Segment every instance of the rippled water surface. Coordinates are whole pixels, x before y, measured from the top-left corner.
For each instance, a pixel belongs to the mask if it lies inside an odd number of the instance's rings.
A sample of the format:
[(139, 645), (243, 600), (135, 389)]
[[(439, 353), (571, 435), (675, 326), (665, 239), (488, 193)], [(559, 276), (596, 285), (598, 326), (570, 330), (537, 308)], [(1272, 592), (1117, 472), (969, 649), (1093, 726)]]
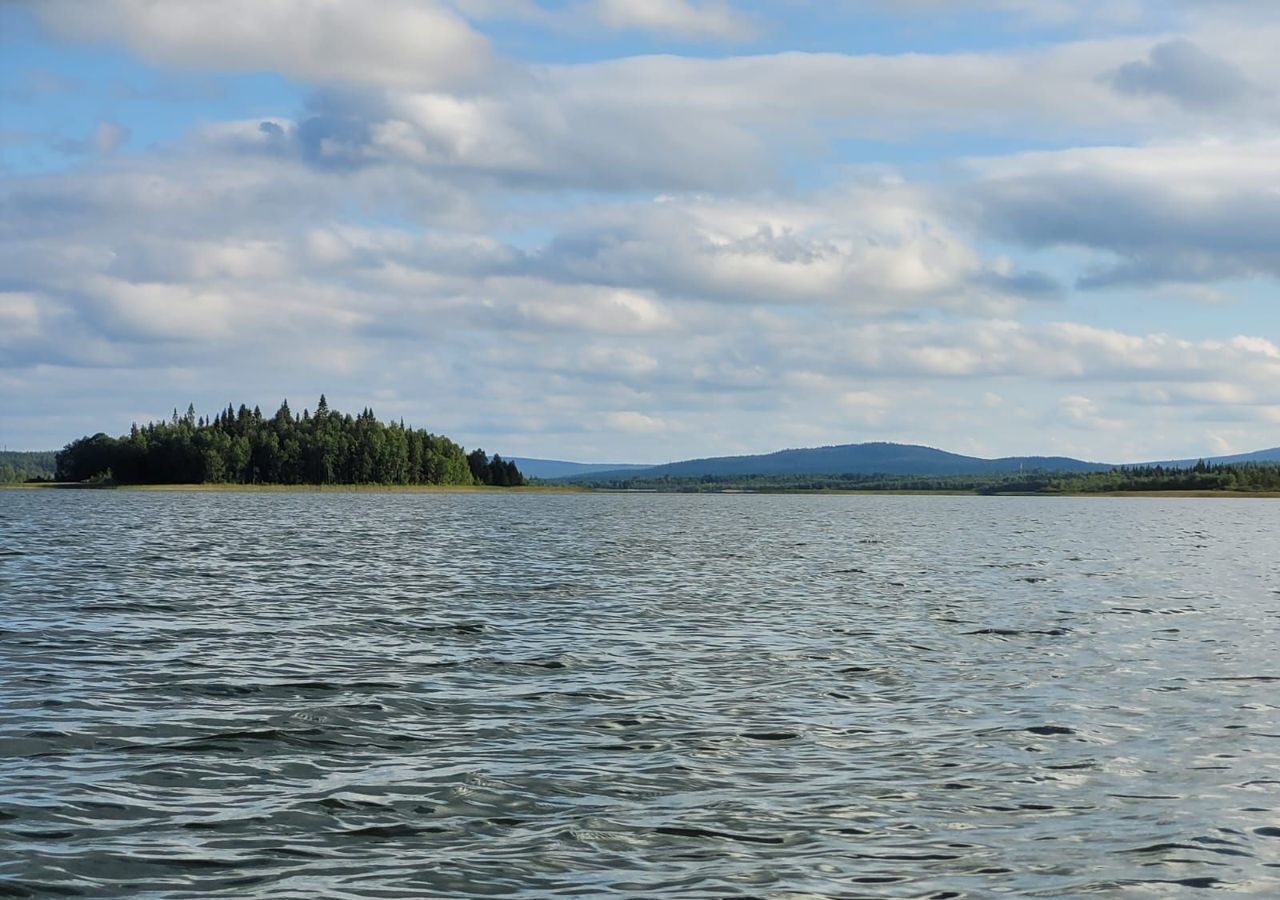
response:
[(0, 896), (239, 897), (629, 896), (922, 897), (1230, 892), (1280, 896), (1280, 503), (1274, 501), (908, 497), (0, 491)]

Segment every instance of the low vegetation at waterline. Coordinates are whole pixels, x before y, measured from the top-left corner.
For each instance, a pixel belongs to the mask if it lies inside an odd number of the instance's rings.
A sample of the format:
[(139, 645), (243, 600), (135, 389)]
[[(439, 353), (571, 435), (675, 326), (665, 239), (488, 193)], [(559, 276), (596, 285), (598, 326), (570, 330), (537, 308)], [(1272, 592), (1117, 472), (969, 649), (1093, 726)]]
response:
[(32, 452), (28, 451), (0, 451), (0, 484), (9, 483), (52, 481), (56, 470), (56, 454), (51, 451)]
[(515, 464), (479, 449), (469, 453), (449, 438), (404, 426), (404, 422), (383, 424), (369, 408), (354, 417), (330, 409), (323, 394), (314, 413), (293, 414), (286, 400), (272, 417), (264, 417), (259, 408), (229, 407), (212, 418), (198, 417), (191, 406), (182, 417), (175, 411), (171, 420), (133, 427), (129, 435), (117, 438), (101, 433), (72, 442), (56, 455), (56, 481), (137, 484), (286, 484), (474, 485), (519, 486), (525, 481)]
[(1078, 493), (1168, 491), (1280, 492), (1280, 463), (1238, 463), (1216, 464), (1201, 461), (1191, 467), (1179, 468), (1159, 465), (1118, 467), (1107, 472), (1086, 473), (1047, 477), (1040, 492)]
[(995, 494), (1059, 494), (1157, 492), (1280, 492), (1280, 463), (1209, 464), (1202, 461), (1190, 467), (1146, 466), (1119, 467), (1103, 472), (1033, 472), (969, 475), (896, 475), (874, 474), (808, 475), (751, 475), (680, 477), (662, 476), (645, 478), (642, 473), (633, 477), (594, 481), (588, 478), (574, 478), (574, 483), (595, 488), (681, 492), (751, 491), (760, 492), (853, 491), (882, 492), (942, 492)]

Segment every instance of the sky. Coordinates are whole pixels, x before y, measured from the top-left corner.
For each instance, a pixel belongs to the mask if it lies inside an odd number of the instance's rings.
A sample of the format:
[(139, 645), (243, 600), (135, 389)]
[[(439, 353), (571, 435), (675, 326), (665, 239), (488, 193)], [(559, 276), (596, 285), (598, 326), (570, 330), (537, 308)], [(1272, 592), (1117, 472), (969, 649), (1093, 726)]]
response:
[(193, 404), (203, 414), (242, 404), (361, 408), (507, 456), (636, 463), (877, 440), (921, 443), (974, 455), (1062, 454), (1109, 462), (1233, 453), (1280, 445), (1280, 6), (1271, 0), (367, 0), (12, 0), (0, 4), (0, 444), (10, 449), (54, 449), (97, 430), (115, 434)]

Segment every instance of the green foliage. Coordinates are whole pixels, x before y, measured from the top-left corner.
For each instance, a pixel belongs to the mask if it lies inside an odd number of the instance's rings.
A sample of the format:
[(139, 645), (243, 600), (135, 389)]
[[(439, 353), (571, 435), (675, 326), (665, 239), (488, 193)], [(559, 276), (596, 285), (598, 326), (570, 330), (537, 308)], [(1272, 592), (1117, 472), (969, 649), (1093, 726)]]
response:
[(1191, 467), (1143, 466), (1118, 467), (1107, 472), (1077, 474), (1053, 477), (1043, 488), (1048, 492), (1070, 492), (1081, 493), (1161, 491), (1230, 491), (1243, 492), (1280, 491), (1280, 464), (1262, 463), (1209, 464), (1202, 460)]
[(32, 481), (52, 480), (56, 470), (55, 452), (0, 451), (0, 483), (14, 483)]
[(491, 461), (480, 450), (468, 457), (462, 447), (447, 438), (397, 423), (381, 424), (369, 408), (354, 417), (331, 410), (322, 395), (314, 416), (305, 410), (300, 417), (290, 411), (287, 400), (273, 416), (266, 419), (258, 408), (228, 407), (212, 419), (198, 418), (192, 406), (181, 417), (175, 408), (171, 420), (133, 427), (129, 435), (116, 438), (101, 433), (74, 441), (56, 455), (56, 476), (59, 481), (84, 482), (109, 477), (122, 484), (234, 483), (317, 484), (521, 485), (525, 482), (516, 467), (495, 455)]
[(467, 456), (468, 465), (473, 476), (479, 483), (501, 486), (519, 486), (525, 482), (514, 462), (504, 461), (497, 453), (490, 460), (482, 449), (478, 449)]
[(1280, 491), (1280, 463), (1210, 464), (1202, 461), (1187, 469), (1162, 466), (1119, 467), (1109, 471), (1090, 473), (1035, 471), (1012, 474), (928, 475), (845, 474), (833, 475), (706, 475), (693, 477), (649, 476), (639, 472), (636, 476), (593, 481), (588, 478), (575, 479), (576, 483), (609, 489), (690, 492), (716, 492), (729, 490), (771, 492), (854, 490), (860, 491), (946, 491), (997, 494), (1025, 493), (1045, 494), (1162, 491), (1234, 491), (1241, 492)]

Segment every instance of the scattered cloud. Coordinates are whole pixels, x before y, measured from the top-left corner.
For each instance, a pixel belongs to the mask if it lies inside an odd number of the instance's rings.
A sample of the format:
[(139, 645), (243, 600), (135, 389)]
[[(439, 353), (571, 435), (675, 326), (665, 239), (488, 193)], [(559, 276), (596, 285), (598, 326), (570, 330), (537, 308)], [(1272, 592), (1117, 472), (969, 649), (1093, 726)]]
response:
[(585, 281), (652, 290), (663, 295), (736, 304), (821, 304), (874, 315), (933, 306), (957, 309), (1006, 309), (1026, 298), (1040, 296), (1042, 286), (1035, 278), (1005, 271), (984, 262), (971, 245), (952, 230), (924, 191), (900, 185), (851, 185), (810, 198), (736, 200), (666, 197), (653, 202), (582, 210), (530, 262), (538, 273), (559, 281)]
[[(1276, 58), (1264, 50), (1266, 40), (1280, 41), (1280, 27), (1243, 34), (1223, 32), (1191, 45), (1200, 62), (1171, 64), (1165, 56), (1184, 54), (1183, 44), (1128, 37), (1067, 43), (1032, 52), (871, 55), (788, 53), (706, 59), (674, 56), (644, 56), (570, 65), (506, 66), (466, 91), (405, 87), (327, 89), (315, 93), (300, 116), (208, 124), (202, 135), (242, 154), (298, 158), (318, 167), (344, 169), (397, 165), (438, 173), (477, 187), (536, 190), (749, 192), (788, 185), (787, 159), (821, 158), (844, 140), (900, 143), (949, 134), (1011, 136), (1032, 131), (1045, 141), (1083, 134), (1091, 144), (1129, 144), (1136, 135), (1171, 142), (1202, 138), (1207, 128), (1223, 130), (1230, 141), (1258, 140), (1256, 122), (1280, 121), (1280, 96), (1246, 87), (1280, 77)], [(1225, 51), (1237, 56), (1238, 85), (1209, 65)], [(1150, 51), (1161, 68), (1133, 59)]]
[(1093, 30), (1111, 30), (1164, 24), (1172, 20), (1177, 22), (1192, 21), (1229, 15), (1236, 18), (1267, 14), (1274, 11), (1272, 0), (842, 0), (843, 4), (853, 9), (871, 9), (897, 15), (945, 16), (960, 20), (973, 13), (998, 14), (1006, 17), (1006, 22), (1017, 27), (1056, 29), (1070, 26)]
[(973, 213), (987, 232), (1003, 239), (1037, 247), (1082, 247), (1102, 254), (1078, 279), (1082, 288), (1171, 283), (1211, 283), (1234, 277), (1280, 276), (1280, 194), (1270, 187), (1280, 179), (1280, 143), (1270, 140), (1250, 143), (1215, 142), (1162, 146), (1076, 149), (984, 161), (976, 166), (983, 177), (966, 189)]
[(198, 0), (41, 0), (31, 6), (48, 26), (67, 39), (119, 41), (140, 57), (162, 65), (252, 71), (278, 71), (287, 76), (317, 83), (423, 87), (456, 82), (480, 75), (490, 64), (489, 42), (446, 4), (423, 0), (380, 0), (375, 14), (366, 3), (349, 0), (225, 0), (213, 4)]
[(723, 0), (605, 0), (593, 0), (585, 7), (588, 12), (610, 29), (647, 31), (687, 39), (743, 40), (754, 36), (756, 28), (746, 16), (736, 11)]
[(632, 434), (648, 434), (659, 433), (668, 430), (669, 425), (660, 419), (631, 410), (608, 413), (607, 420), (612, 427), (622, 432)]
[(21, 341), (28, 341), (41, 335), (43, 318), (38, 298), (30, 294), (15, 292), (0, 293), (0, 345), (15, 345)]
[(98, 152), (103, 155), (110, 155), (129, 139), (129, 130), (117, 123), (106, 121), (100, 121), (95, 127), (92, 138), (93, 143)]
[(855, 6), (872, 7), (900, 14), (959, 15), (974, 11), (1007, 14), (1019, 23), (1035, 26), (1058, 26), (1083, 22), (1116, 25), (1132, 24), (1143, 17), (1145, 5), (1141, 0), (845, 0)]
[(1150, 52), (1148, 59), (1126, 63), (1107, 75), (1109, 83), (1122, 94), (1164, 96), (1189, 109), (1215, 109), (1232, 105), (1250, 92), (1250, 83), (1231, 62), (1208, 54), (1193, 42), (1182, 39), (1157, 44)]
[(1124, 424), (1116, 419), (1106, 417), (1102, 415), (1097, 404), (1089, 398), (1081, 395), (1072, 395), (1061, 398), (1059, 405), (1059, 416), (1075, 427), (1091, 430), (1119, 430)]
[[(580, 33), (563, 28), (566, 14), (589, 15), (608, 49), (753, 40), (777, 8), (695, 0), (539, 4), (526, 0), (388, 0), (375, 14), (352, 0), (234, 0), (228, 3), (48, 0), (28, 7), (58, 41), (108, 41), (164, 73), (279, 73), (290, 85), (270, 102), (243, 103), (232, 81), (191, 98), (200, 123), (179, 140), (150, 143), (154, 124), (135, 117), (151, 100), (118, 97), (68, 126), (25, 119), (0, 138), (32, 159), (60, 133), (74, 136), (75, 153), (0, 176), (0, 378), (8, 398), (4, 423), (38, 446), (64, 442), (69, 410), (91, 398), (117, 426), (193, 399), (200, 409), (326, 394), (340, 407), (366, 404), (507, 454), (647, 460), (865, 439), (912, 440), (980, 453), (1059, 452), (1106, 458), (1198, 454), (1210, 435), (1235, 447), (1267, 444), (1280, 408), (1280, 347), (1240, 283), (1272, 285), (1280, 276), (1280, 172), (1279, 23), (1263, 14), (1242, 27), (1234, 14), (1260, 5), (1178, 3), (1156, 29), (1153, 3), (1033, 3), (1027, 0), (847, 2), (832, 16), (875, 7), (880, 13), (1008, 16), (995, 51), (963, 39), (946, 51), (907, 53), (671, 53), (593, 58), (564, 50)], [(41, 68), (21, 89), (64, 92), (90, 107), (82, 76)], [(64, 414), (37, 414), (27, 396)]]

